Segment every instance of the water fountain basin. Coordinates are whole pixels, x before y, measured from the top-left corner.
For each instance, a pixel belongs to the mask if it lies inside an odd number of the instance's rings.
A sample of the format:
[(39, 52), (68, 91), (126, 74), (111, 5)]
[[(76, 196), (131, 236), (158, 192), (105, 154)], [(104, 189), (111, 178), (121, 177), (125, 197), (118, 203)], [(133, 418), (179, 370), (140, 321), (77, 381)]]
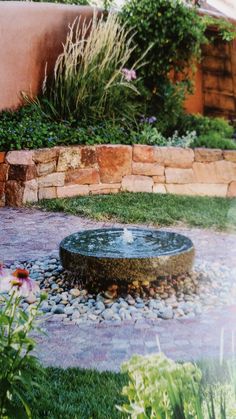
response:
[(131, 282), (135, 280), (142, 281), (150, 281), (155, 280), (159, 277), (172, 275), (173, 276), (188, 272), (190, 271), (193, 265), (194, 257), (194, 247), (192, 241), (187, 237), (177, 233), (152, 229), (131, 228), (127, 229), (119, 228), (106, 228), (102, 229), (95, 229), (78, 232), (66, 237), (60, 244), (60, 255), (62, 266), (66, 269), (77, 274), (83, 279), (91, 281), (124, 281)]

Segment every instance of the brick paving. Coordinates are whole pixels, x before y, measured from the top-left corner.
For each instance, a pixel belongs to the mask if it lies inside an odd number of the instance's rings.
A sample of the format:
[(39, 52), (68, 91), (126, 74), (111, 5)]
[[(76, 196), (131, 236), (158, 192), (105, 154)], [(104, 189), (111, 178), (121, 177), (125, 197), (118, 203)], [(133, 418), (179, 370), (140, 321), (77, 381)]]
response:
[[(47, 320), (44, 325), (48, 335), (38, 337), (38, 355), (45, 365), (52, 365), (64, 367), (77, 366), (102, 370), (119, 370), (121, 363), (135, 353), (146, 354), (158, 351), (157, 340), (158, 336), (162, 350), (173, 359), (184, 360), (189, 359), (214, 358), (219, 356), (220, 340), (221, 333), (224, 333), (224, 348), (225, 356), (230, 356), (232, 345), (232, 333), (236, 328), (236, 306), (230, 306), (223, 309), (216, 309), (193, 319), (171, 320), (163, 320), (159, 319), (155, 321), (145, 320), (135, 322), (123, 322), (119, 324), (109, 323), (76, 325), (63, 323), (58, 315)], [(99, 223), (86, 219), (60, 213), (52, 213), (29, 209), (18, 209), (0, 208), (0, 259), (7, 261), (32, 259), (58, 253), (58, 244), (66, 235), (79, 230), (98, 227), (118, 226), (113, 223)], [(212, 263), (216, 262), (230, 268), (236, 268), (236, 235), (223, 232), (215, 232), (210, 230), (192, 229), (184, 227), (167, 228), (188, 235), (195, 243), (197, 260), (202, 260)]]
[(175, 360), (196, 360), (209, 358), (219, 359), (221, 335), (224, 335), (224, 356), (228, 358), (232, 353), (232, 336), (236, 329), (236, 306), (231, 306), (219, 311), (216, 310), (194, 319), (170, 320), (159, 319), (154, 321), (146, 320), (138, 320), (134, 323), (127, 321), (120, 324), (103, 323), (96, 325), (75, 325), (69, 324), (65, 325), (61, 322), (53, 318), (45, 324), (48, 336), (41, 336), (38, 340), (38, 354), (44, 365), (52, 365), (65, 368), (70, 367), (94, 368), (101, 371), (106, 370), (119, 371), (122, 362), (129, 359), (135, 353), (144, 355), (159, 352), (157, 340), (159, 339), (161, 349), (166, 355)]

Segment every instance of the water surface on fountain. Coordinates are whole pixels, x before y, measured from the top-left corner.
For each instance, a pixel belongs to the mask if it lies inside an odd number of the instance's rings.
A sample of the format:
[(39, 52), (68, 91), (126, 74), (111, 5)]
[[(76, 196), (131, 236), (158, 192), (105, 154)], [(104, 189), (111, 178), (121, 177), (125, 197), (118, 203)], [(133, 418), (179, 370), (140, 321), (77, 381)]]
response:
[(113, 229), (104, 229), (90, 230), (76, 233), (64, 239), (61, 245), (63, 248), (72, 252), (88, 256), (112, 258), (146, 258), (167, 255), (171, 255), (185, 251), (192, 247), (192, 243), (190, 239), (182, 235), (176, 233), (147, 229), (122, 229), (115, 228)]

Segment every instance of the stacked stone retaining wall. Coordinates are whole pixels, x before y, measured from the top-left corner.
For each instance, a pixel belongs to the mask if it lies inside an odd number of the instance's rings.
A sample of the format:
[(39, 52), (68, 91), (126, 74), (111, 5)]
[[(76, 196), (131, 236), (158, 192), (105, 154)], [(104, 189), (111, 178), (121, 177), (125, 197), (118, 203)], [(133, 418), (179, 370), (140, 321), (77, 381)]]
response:
[(219, 149), (209, 149), (197, 148), (193, 150), (174, 147), (162, 147), (139, 145), (130, 146), (114, 145), (102, 145), (100, 146), (83, 146), (57, 147), (46, 149), (0, 152), (0, 206), (20, 206), (28, 202), (36, 202), (41, 199), (70, 197), (80, 195), (117, 193), (121, 191), (160, 193), (169, 193), (185, 195), (236, 197), (236, 151), (223, 151)]

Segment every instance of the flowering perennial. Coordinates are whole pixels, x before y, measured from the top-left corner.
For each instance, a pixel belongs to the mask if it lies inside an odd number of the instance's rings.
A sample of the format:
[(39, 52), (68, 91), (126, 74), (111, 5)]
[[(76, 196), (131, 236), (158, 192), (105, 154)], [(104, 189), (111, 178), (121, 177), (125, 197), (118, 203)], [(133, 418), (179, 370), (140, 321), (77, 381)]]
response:
[(124, 79), (128, 82), (129, 82), (133, 80), (137, 80), (135, 79), (137, 78), (136, 71), (131, 69), (132, 70), (126, 69), (128, 68), (124, 68), (122, 69), (122, 73), (124, 77)]
[[(0, 261), (0, 418), (13, 418), (23, 417), (32, 418), (31, 412), (27, 400), (26, 395), (35, 383), (34, 379), (34, 375), (42, 371), (36, 357), (31, 355), (36, 343), (30, 334), (34, 329), (40, 330), (37, 325), (40, 313), (39, 309), (42, 301), (47, 297), (43, 294), (36, 298), (36, 294), (39, 294), (39, 285), (29, 277), (29, 272), (24, 269), (16, 269), (13, 273), (9, 270), (4, 268), (3, 263)], [(22, 307), (22, 300), (27, 297), (29, 304), (26, 309)]]
[(37, 294), (39, 291), (39, 285), (29, 277), (29, 272), (24, 269), (18, 269), (12, 273), (8, 270), (4, 270), (2, 264), (0, 264), (0, 293), (7, 293), (11, 294), (12, 292), (16, 292), (19, 297), (30, 297)]

